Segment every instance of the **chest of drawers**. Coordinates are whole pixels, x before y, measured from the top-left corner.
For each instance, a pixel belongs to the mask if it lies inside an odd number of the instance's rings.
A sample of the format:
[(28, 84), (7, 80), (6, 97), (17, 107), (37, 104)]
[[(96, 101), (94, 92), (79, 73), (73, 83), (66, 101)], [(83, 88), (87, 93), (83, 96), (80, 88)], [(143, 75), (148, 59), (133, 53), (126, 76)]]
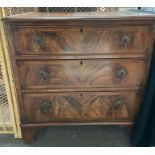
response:
[(33, 13), (6, 17), (4, 20), (9, 43), (15, 86), (18, 94), (19, 106), (23, 139), (27, 142), (31, 142), (36, 129), (43, 126), (62, 125), (91, 125), (95, 124), (106, 125), (133, 125), (136, 115), (140, 106), (148, 74), (153, 42), (152, 28), (154, 23), (155, 17), (151, 15), (142, 14), (131, 12), (124, 13), (110, 14), (110, 15), (102, 13), (101, 15), (95, 14), (88, 15), (82, 14), (43, 14)]

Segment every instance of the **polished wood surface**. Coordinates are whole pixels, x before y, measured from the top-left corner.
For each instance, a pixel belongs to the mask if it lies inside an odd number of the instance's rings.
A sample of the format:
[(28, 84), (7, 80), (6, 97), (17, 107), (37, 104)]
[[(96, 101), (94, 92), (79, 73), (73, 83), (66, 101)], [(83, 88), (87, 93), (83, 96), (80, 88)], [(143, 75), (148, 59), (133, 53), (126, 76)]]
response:
[(107, 21), (116, 20), (126, 20), (124, 19), (133, 20), (140, 20), (147, 21), (154, 20), (154, 14), (147, 12), (132, 10), (131, 11), (127, 11), (109, 12), (84, 12), (66, 13), (46, 13), (32, 12), (26, 13), (21, 15), (21, 14), (14, 15), (5, 17), (4, 20), (7, 21), (44, 21), (49, 21), (66, 20), (103, 20)]
[(93, 13), (83, 14), (43, 14), (33, 13), (8, 17), (4, 18), (6, 33), (7, 31), (15, 85), (18, 95), (23, 139), (27, 142), (31, 142), (36, 129), (39, 127), (55, 125), (133, 125), (143, 98), (143, 94), (146, 85), (154, 40), (153, 33), (153, 26), (155, 22), (155, 16), (149, 13), (135, 12), (123, 12), (107, 14)]
[(124, 54), (128, 53), (132, 54), (136, 53), (145, 54), (146, 50), (148, 50), (148, 35), (149, 27), (143, 26), (134, 26), (123, 27), (119, 26), (113, 27), (94, 27), (78, 26), (73, 27), (55, 27), (57, 28), (52, 27), (48, 27), (45, 29), (42, 27), (13, 27), (13, 38), (14, 36), (16, 54), (30, 55), (37, 54), (61, 54), (65, 55), (72, 54), (86, 54), (93, 53), (91, 54), (102, 53), (124, 53)]
[(69, 88), (102, 87), (140, 87), (144, 86), (146, 76), (145, 76), (147, 69), (147, 65), (144, 60), (117, 59), (113, 59), (107, 60), (109, 59), (84, 60), (67, 60), (61, 61), (57, 60), (47, 61), (22, 61), (18, 62), (18, 66), (21, 85), (22, 89), (32, 89), (55, 88)]
[(25, 116), (25, 123), (38, 122), (64, 122), (68, 121), (75, 122), (81, 122), (79, 121), (85, 122), (89, 121), (90, 122), (99, 121), (97, 122), (104, 121), (108, 122), (113, 121), (133, 121), (134, 117), (138, 110), (141, 94), (140, 92), (99, 92), (93, 93), (95, 92), (77, 92), (75, 93), (53, 93), (31, 94), (24, 94), (23, 100), (24, 98)]

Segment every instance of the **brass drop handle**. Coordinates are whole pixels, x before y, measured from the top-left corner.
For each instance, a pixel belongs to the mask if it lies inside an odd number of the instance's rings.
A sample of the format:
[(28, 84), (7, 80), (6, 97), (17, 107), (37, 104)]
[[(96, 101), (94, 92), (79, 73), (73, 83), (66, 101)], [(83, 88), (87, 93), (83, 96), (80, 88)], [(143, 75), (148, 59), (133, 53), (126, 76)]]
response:
[(56, 32), (51, 32), (51, 36), (54, 36), (52, 37), (56, 36)]
[(42, 113), (48, 113), (51, 107), (51, 103), (48, 101), (44, 99), (42, 99), (39, 104), (39, 108)]
[(119, 98), (115, 100), (113, 104), (114, 111), (115, 110), (119, 110), (120, 107), (122, 103), (121, 100), (121, 98)]
[(42, 36), (37, 34), (37, 35), (33, 37), (32, 46), (31, 44), (32, 48), (33, 51), (37, 51), (41, 50), (41, 46), (44, 44), (44, 40)]
[(128, 71), (124, 68), (120, 68), (119, 70), (118, 68), (117, 75), (119, 79), (120, 77), (120, 79), (124, 77), (128, 74)]
[(45, 81), (47, 79), (48, 75), (47, 71), (46, 71), (42, 69), (39, 73), (40, 82), (41, 81)]
[(44, 41), (42, 37), (43, 36), (38, 35), (36, 36), (35, 36), (34, 40), (37, 45), (40, 46), (42, 45)]
[(124, 37), (123, 35), (122, 41), (123, 47), (126, 48), (127, 48), (127, 47), (130, 42), (130, 38), (129, 37), (125, 35)]

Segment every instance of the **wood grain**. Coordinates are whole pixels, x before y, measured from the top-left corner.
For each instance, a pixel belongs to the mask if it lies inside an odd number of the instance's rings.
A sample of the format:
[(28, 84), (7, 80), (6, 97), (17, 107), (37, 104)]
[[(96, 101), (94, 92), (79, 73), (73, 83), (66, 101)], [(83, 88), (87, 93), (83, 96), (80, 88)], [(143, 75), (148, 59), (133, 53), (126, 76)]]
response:
[(58, 61), (60, 60), (44, 61), (20, 61), (18, 62), (20, 78), (22, 89), (27, 89), (60, 88), (71, 88), (99, 87), (140, 87), (144, 86), (145, 82), (147, 65), (143, 60), (113, 59), (105, 60), (99, 59), (101, 60), (92, 60), (64, 60)]
[(132, 125), (138, 112), (146, 86), (149, 69), (150, 61), (152, 57), (152, 49), (154, 41), (153, 32), (153, 27), (155, 20), (155, 16), (150, 14), (130, 12), (123, 13), (119, 12), (118, 14), (106, 14), (99, 16), (95, 14), (86, 16), (77, 14), (63, 15), (31, 14), (19, 15), (11, 17), (6, 17), (4, 20), (9, 43), (10, 54), (10, 58), (12, 62), (15, 83), (18, 96), (23, 138), (26, 141), (31, 141), (36, 127), (56, 125)]
[(51, 27), (47, 27), (46, 29), (37, 27), (14, 27), (12, 28), (15, 45), (16, 54), (23, 54), (27, 55), (40, 54), (44, 55), (45, 54), (61, 54), (66, 55), (70, 54), (77, 55), (75, 54), (104, 53), (126, 53), (130, 52), (130, 53), (134, 54), (134, 52), (138, 52), (142, 54), (148, 49), (148, 27), (144, 26), (133, 26), (123, 27), (119, 26), (113, 27), (87, 27), (83, 26), (79, 27), (75, 26), (76, 27), (61, 27), (57, 28)]
[[(82, 121), (133, 121), (134, 118), (138, 110), (138, 109), (140, 102), (141, 93), (139, 92), (88, 92), (77, 92), (75, 93), (50, 93), (34, 94), (36, 93), (30, 94), (24, 94), (24, 101), (25, 113), (26, 119), (25, 117), (25, 122), (60, 122), (58, 121), (64, 122), (72, 121), (70, 122)], [(45, 110), (41, 110), (41, 105), (42, 101), (49, 103), (51, 105)]]

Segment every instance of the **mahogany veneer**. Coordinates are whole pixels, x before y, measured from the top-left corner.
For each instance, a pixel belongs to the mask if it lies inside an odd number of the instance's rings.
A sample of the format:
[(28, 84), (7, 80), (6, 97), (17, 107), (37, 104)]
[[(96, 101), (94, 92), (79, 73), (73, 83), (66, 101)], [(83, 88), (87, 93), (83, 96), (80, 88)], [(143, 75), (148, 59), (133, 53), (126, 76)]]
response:
[(18, 94), (21, 123), (23, 138), (25, 142), (32, 142), (34, 134), (37, 128), (45, 126), (56, 125), (80, 125), (84, 124), (90, 125), (94, 124), (107, 125), (132, 125), (134, 122), (141, 103), (147, 79), (152, 52), (153, 42), (153, 27), (155, 20), (155, 16), (150, 14), (130, 11), (132, 12), (106, 13), (97, 13), (83, 14), (79, 13), (69, 14), (45, 14), (31, 13), (7, 17), (4, 20), (9, 43), (13, 71), (16, 89)]

